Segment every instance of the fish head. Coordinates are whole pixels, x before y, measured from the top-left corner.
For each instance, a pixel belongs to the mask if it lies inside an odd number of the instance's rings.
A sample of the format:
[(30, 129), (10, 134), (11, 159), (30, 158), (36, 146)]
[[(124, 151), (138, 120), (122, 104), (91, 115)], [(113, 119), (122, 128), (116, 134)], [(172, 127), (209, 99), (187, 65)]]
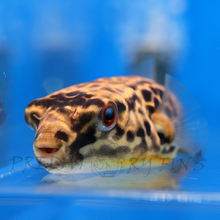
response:
[(124, 129), (128, 120), (128, 116), (127, 111), (128, 107), (124, 100), (118, 95), (103, 95), (100, 99), (100, 95), (96, 97), (92, 94), (76, 92), (62, 92), (62, 89), (61, 92), (57, 92), (48, 96), (32, 101), (25, 110), (25, 120), (28, 125), (36, 131), (35, 138), (33, 145), (34, 154), (39, 164), (52, 173), (69, 173), (73, 171), (75, 166), (77, 166), (85, 161), (90, 162), (94, 156), (102, 155), (109, 157), (118, 153), (114, 150), (117, 143), (118, 138), (124, 134), (123, 128)]

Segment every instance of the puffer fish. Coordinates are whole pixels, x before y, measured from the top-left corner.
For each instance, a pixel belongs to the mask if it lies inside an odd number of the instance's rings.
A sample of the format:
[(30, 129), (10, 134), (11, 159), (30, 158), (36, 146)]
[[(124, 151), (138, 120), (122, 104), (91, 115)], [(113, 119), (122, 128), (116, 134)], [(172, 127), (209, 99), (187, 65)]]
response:
[(40, 165), (47, 169), (50, 173), (63, 174), (74, 173), (77, 168), (81, 164), (90, 164), (94, 162), (98, 164), (101, 158), (110, 161), (123, 163), (123, 167), (130, 167), (132, 159), (136, 159), (133, 165), (141, 164), (145, 160), (152, 158), (155, 164), (161, 164), (161, 158), (169, 162), (176, 157), (178, 150), (188, 150), (191, 145), (187, 142), (181, 144), (180, 142), (186, 139), (183, 120), (185, 116), (181, 105), (175, 94), (153, 80), (147, 78), (136, 76), (120, 76), (122, 77), (101, 78), (94, 81), (71, 86), (60, 90), (44, 97), (35, 100), (29, 103), (26, 108), (24, 117), (27, 124), (36, 131), (33, 147), (35, 156)]

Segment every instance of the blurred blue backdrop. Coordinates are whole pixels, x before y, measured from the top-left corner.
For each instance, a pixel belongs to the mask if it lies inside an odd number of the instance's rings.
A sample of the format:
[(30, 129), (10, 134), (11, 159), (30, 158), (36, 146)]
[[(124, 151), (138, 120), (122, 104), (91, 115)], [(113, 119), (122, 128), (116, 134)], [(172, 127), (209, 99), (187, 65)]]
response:
[(5, 122), (0, 128), (0, 151), (1, 155), (0, 167), (11, 166), (11, 157), (16, 156), (24, 157), (33, 155), (32, 145), (35, 133), (26, 126), (23, 117), (25, 108), (29, 102), (37, 98), (47, 95), (48, 80), (54, 82), (54, 77), (64, 87), (102, 77), (139, 73), (143, 75), (143, 69), (138, 72), (140, 68), (139, 57), (153, 57), (153, 61), (149, 58), (145, 67), (148, 72), (157, 69), (155, 62), (159, 62), (165, 72), (173, 75), (181, 82), (186, 85), (201, 105), (202, 111), (208, 122), (209, 128), (209, 137), (205, 155), (207, 163), (199, 182), (182, 182), (185, 189), (220, 192), (219, 182), (220, 156), (219, 140), (220, 102), (219, 96), (220, 70), (220, 2), (216, 0), (211, 3), (207, 1), (171, 0), (158, 1), (146, 0), (127, 1), (107, 0), (80, 1), (70, 0), (62, 1), (58, 0), (20, 1), (12, 0), (8, 1), (0, 0), (0, 101), (3, 105), (7, 116)]

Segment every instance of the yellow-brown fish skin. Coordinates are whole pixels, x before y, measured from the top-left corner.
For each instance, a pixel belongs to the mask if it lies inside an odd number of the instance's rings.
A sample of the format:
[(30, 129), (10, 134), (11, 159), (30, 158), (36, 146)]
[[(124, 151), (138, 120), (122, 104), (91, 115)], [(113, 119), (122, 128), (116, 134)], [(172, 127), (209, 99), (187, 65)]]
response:
[[(122, 158), (126, 161), (130, 158), (146, 158), (150, 156), (161, 158), (172, 158), (176, 155), (178, 148), (171, 144), (175, 136), (175, 129), (173, 121), (179, 121), (180, 106), (174, 95), (170, 93), (167, 99), (163, 103), (165, 111), (161, 111), (159, 107), (162, 103), (162, 99), (165, 90), (163, 86), (150, 79), (137, 76), (123, 76), (121, 77), (102, 78), (91, 82), (75, 85), (55, 92), (43, 98), (37, 99), (31, 102), (25, 110), (25, 120), (27, 124), (33, 128), (36, 132), (34, 144), (34, 152), (36, 157), (40, 164), (52, 173), (67, 173), (74, 169), (75, 166), (83, 162), (90, 162), (94, 157), (115, 158)], [(115, 124), (109, 127), (103, 123), (103, 112), (107, 105), (115, 110)]]

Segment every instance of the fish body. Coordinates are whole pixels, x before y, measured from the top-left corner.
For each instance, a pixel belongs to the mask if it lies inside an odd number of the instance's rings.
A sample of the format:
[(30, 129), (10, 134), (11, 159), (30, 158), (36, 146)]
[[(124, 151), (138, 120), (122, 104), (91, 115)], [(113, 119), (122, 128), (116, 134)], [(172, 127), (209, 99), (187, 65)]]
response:
[(129, 166), (131, 159), (137, 158), (136, 163), (140, 163), (150, 157), (154, 158), (154, 162), (159, 164), (162, 157), (169, 161), (176, 156), (179, 148), (174, 142), (176, 133), (176, 125), (181, 123), (181, 106), (173, 93), (167, 92), (163, 86), (150, 79), (137, 76), (124, 76), (120, 77), (102, 78), (94, 81), (71, 86), (53, 93), (45, 97), (37, 99), (28, 104), (25, 110), (25, 122), (36, 131), (36, 133), (33, 147), (36, 158), (41, 165), (51, 173), (74, 173), (74, 169), (82, 163), (90, 164), (96, 159), (96, 163), (101, 158), (111, 161), (116, 161), (123, 162), (123, 166)]

